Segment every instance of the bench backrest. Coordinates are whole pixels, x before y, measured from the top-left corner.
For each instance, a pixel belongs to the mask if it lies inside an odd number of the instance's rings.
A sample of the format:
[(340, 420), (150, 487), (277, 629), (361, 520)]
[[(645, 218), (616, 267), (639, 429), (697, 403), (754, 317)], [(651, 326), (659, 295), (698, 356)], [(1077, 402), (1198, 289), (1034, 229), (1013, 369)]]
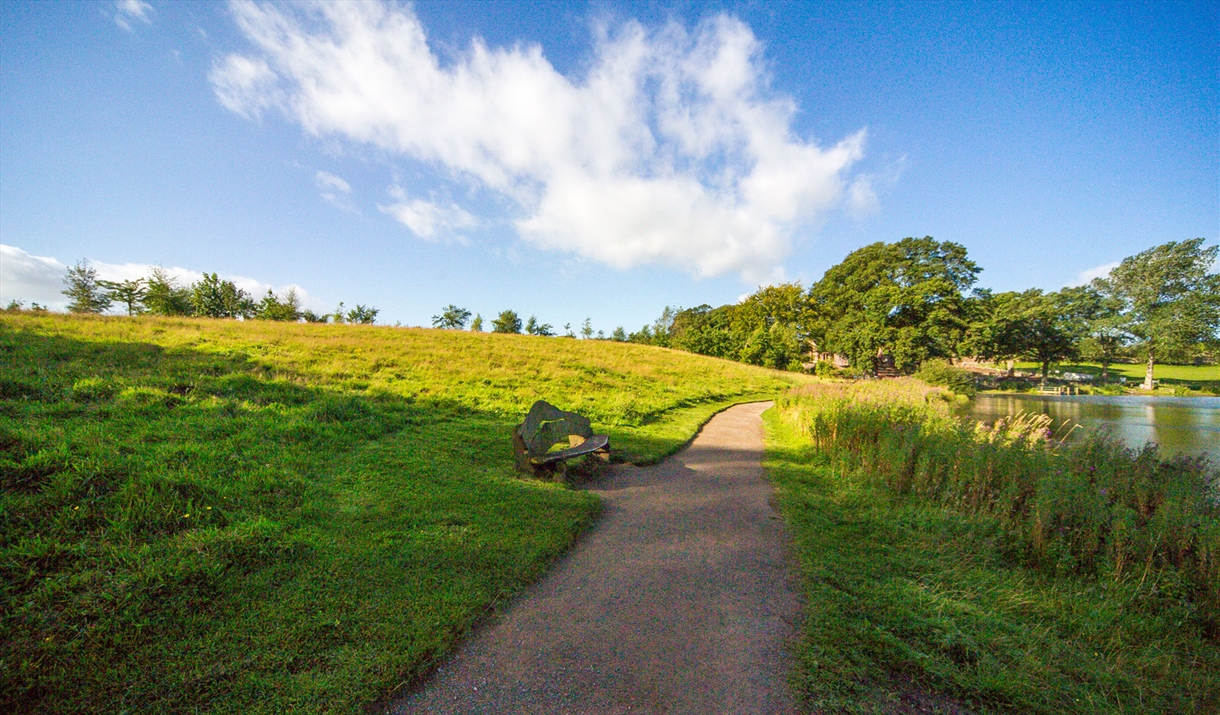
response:
[(567, 441), (569, 435), (577, 435), (587, 439), (593, 435), (590, 420), (578, 414), (563, 411), (540, 399), (531, 408), (524, 421), (517, 429), (531, 456), (542, 456), (557, 442)]

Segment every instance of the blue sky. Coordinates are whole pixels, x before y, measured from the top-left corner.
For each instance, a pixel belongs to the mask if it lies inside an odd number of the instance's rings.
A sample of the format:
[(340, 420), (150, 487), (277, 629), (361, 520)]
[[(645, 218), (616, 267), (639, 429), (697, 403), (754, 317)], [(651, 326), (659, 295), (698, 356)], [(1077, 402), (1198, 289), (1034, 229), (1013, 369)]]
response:
[(420, 325), (451, 302), (490, 317), (507, 307), (561, 327), (591, 317), (595, 329), (639, 328), (667, 306), (723, 305), (769, 282), (798, 279), (807, 285), (862, 244), (925, 235), (961, 243), (984, 269), (979, 285), (999, 290), (1063, 287), (1159, 242), (1220, 235), (1220, 23), (1216, 3), (461, 3), (281, 5), (172, 2), (26, 3), (5, 0), (0, 12), (0, 302), (21, 299), (59, 306), (63, 266), (88, 257), (107, 278), (137, 277), (154, 263), (177, 270), (185, 281), (214, 270), (254, 292), (297, 286), (318, 311), (360, 303), (380, 308), (380, 322)]

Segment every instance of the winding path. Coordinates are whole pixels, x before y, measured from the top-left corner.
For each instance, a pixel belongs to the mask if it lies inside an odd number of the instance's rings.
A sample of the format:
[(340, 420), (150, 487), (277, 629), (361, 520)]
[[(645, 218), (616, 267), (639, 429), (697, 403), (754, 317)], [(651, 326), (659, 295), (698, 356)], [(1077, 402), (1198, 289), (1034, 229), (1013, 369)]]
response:
[(596, 525), (548, 575), (519, 598), (502, 618), (481, 630), (416, 690), (390, 706), (393, 713), (531, 714), (628, 713), (785, 713), (793, 711), (786, 680), (789, 668), (788, 642), (795, 634), (801, 604), (785, 562), (786, 536), (770, 504), (771, 486), (763, 479), (761, 414), (771, 403), (737, 405), (715, 416), (685, 450), (653, 467), (617, 466), (590, 488), (604, 499), (605, 511)]

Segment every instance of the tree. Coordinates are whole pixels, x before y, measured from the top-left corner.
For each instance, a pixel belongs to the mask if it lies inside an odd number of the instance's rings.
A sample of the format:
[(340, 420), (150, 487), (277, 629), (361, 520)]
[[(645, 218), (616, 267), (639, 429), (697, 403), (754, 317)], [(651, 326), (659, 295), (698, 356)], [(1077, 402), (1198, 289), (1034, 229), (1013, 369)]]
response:
[(374, 324), (379, 311), (379, 309), (363, 305), (358, 303), (354, 308), (349, 311), (345, 317), (347, 322), (355, 324)]
[(1079, 357), (1079, 344), (1085, 330), (1081, 307), (1071, 288), (1057, 293), (1044, 294), (1040, 289), (1032, 289), (1021, 294), (1020, 306), (1022, 311), (1020, 318), (1025, 332), (1023, 354), (1041, 364), (1041, 381), (1045, 383), (1051, 363)]
[(1025, 327), (1021, 308), (1022, 294), (1017, 292), (994, 294), (989, 290), (976, 290), (974, 294), (966, 303), (969, 325), (961, 348), (966, 353), (985, 360), (1008, 361), (1009, 376), (1012, 376), (1012, 361), (1025, 350)]
[(552, 325), (538, 322), (535, 316), (531, 315), (528, 320), (525, 327), (526, 333), (531, 335), (551, 337), (555, 335)]
[(127, 315), (132, 316), (138, 315), (144, 312), (144, 299), (147, 293), (145, 285), (145, 279), (114, 281), (99, 280), (98, 285), (107, 290), (111, 298), (127, 305)]
[(628, 339), (626, 332), (622, 326), (619, 326), (614, 329), (611, 336), (611, 340), (618, 342), (626, 342)]
[(591, 339), (594, 334), (590, 317), (586, 317), (581, 326), (580, 334), (583, 339)]
[(1187, 350), (1201, 343), (1216, 343), (1220, 329), (1220, 275), (1208, 272), (1215, 263), (1220, 247), (1203, 248), (1204, 238), (1197, 238), (1179, 242), (1169, 242), (1124, 259), (1107, 277), (1094, 282), (1094, 287), (1103, 295), (1113, 298), (1121, 304), (1125, 327), (1147, 356), (1144, 389), (1152, 390), (1155, 360), (1161, 355)]
[(470, 326), (470, 330), (474, 332), (483, 332), (483, 320), (480, 314), (476, 314)]
[(82, 259), (74, 266), (69, 268), (62, 282), (68, 287), (61, 293), (69, 298), (68, 311), (74, 313), (85, 313), (100, 314), (110, 306), (112, 300), (100, 284), (98, 279), (96, 270), (91, 267), (87, 259)]
[(339, 324), (346, 322), (347, 311), (345, 309), (345, 305), (343, 301), (340, 301), (337, 306), (336, 311), (332, 314), (330, 316), (334, 323)]
[(511, 310), (503, 310), (493, 322), (493, 332), (498, 333), (504, 333), (517, 334), (521, 333), (522, 326), (522, 322), (517, 314)]
[(326, 323), (329, 316), (326, 314), (316, 314), (311, 310), (307, 309), (301, 312), (301, 317), (305, 322), (314, 324), (321, 323)]
[(432, 325), (437, 328), (463, 330), (470, 319), (471, 312), (463, 308), (460, 308), (453, 304), (450, 304), (443, 309), (441, 314), (432, 317)]
[(296, 322), (303, 316), (300, 307), (300, 300), (294, 288), (289, 288), (282, 299), (278, 298), (270, 288), (258, 305), (256, 315), (258, 319), (275, 321)]
[(257, 312), (258, 306), (250, 295), (235, 285), (232, 281), (220, 280), (217, 273), (204, 273), (203, 278), (191, 286), (191, 302), (196, 316), (218, 318), (252, 318)]
[(193, 314), (193, 305), (191, 299), (191, 290), (178, 286), (175, 279), (162, 267), (154, 267), (147, 279), (147, 287), (143, 301), (145, 309), (151, 314), (166, 316), (186, 316)]
[(844, 354), (858, 368), (870, 369), (878, 351), (891, 352), (899, 369), (911, 369), (930, 357), (952, 358), (958, 354), (969, 323), (965, 293), (976, 281), (980, 268), (967, 258), (966, 249), (959, 244), (926, 238), (906, 238), (894, 244), (874, 243), (850, 253), (841, 264), (832, 267), (810, 290), (809, 332), (821, 351)]

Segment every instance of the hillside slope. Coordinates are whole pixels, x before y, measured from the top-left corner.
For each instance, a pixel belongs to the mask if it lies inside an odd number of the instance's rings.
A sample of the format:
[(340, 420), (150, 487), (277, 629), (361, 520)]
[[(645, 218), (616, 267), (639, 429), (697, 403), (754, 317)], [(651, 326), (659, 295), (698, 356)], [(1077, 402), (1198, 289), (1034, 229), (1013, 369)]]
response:
[(509, 434), (534, 399), (542, 398), (592, 417), (595, 429), (609, 433), (619, 458), (651, 462), (683, 445), (711, 413), (734, 401), (771, 394), (803, 378), (679, 352), (608, 342), (396, 328), (172, 319), (6, 314), (0, 317), (0, 627), (0, 709), (10, 712), (56, 711), (355, 712), (411, 678), (456, 642), (475, 620), (535, 579), (597, 516), (598, 501), (585, 493), (521, 478), (513, 472)]

